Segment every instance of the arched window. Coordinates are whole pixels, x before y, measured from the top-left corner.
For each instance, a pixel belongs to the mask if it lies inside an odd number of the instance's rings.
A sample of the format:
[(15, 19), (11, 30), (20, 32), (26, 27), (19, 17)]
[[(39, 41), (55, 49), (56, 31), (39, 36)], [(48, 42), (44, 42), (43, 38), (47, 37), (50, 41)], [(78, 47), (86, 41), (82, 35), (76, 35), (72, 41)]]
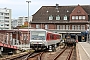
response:
[(56, 17), (56, 20), (60, 20), (60, 16), (58, 14)]
[(49, 17), (49, 20), (53, 20), (53, 16), (51, 14)]

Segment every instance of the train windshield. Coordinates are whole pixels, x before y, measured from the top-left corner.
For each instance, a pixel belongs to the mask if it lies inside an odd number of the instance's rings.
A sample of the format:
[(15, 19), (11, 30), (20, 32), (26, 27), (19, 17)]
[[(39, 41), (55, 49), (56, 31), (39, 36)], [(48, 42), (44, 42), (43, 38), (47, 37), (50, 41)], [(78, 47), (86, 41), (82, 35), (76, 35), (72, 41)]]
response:
[(44, 32), (46, 31), (31, 31), (31, 40), (45, 40), (46, 33)]

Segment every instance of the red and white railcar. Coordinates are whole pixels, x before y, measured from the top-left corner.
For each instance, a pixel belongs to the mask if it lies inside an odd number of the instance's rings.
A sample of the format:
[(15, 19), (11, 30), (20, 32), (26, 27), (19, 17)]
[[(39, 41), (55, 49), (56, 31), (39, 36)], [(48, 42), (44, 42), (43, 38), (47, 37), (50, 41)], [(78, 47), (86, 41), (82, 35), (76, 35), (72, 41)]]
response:
[(51, 49), (53, 52), (55, 50), (56, 46), (58, 46), (60, 42), (60, 38), (61, 38), (60, 34), (51, 32), (43, 29), (30, 29), (30, 48), (31, 48), (35, 50), (46, 49)]

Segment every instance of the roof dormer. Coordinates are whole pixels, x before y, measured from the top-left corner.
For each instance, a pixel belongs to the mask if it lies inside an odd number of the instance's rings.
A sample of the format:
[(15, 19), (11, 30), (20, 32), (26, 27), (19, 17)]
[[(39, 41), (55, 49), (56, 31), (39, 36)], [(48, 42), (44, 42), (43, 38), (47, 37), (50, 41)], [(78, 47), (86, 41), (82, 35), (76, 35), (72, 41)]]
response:
[[(76, 21), (80, 20), (87, 21), (88, 19), (88, 15), (84, 9), (79, 5), (75, 7), (70, 15), (70, 21), (75, 21), (78, 20)], [(78, 17), (78, 18), (77, 19), (77, 17)], [(82, 18), (81, 19), (81, 17), (82, 17)]]

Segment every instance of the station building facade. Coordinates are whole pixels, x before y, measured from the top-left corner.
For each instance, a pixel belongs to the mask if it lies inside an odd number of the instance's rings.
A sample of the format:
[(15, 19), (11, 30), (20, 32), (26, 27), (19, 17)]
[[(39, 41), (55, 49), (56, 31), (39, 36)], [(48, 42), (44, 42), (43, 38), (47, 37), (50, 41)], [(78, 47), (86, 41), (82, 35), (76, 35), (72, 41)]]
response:
[(77, 4), (79, 5), (64, 6), (59, 6), (59, 4), (56, 4), (56, 6), (43, 6), (34, 14), (33, 15), (32, 22), (30, 24), (32, 25), (30, 26), (38, 29), (44, 29), (54, 32), (62, 34), (62, 39), (66, 37), (67, 34), (70, 34), (71, 36), (71, 38), (73, 38), (81, 42), (83, 41), (87, 41), (88, 39), (86, 32), (86, 31), (90, 31), (87, 29), (89, 29), (90, 19), (90, 5), (81, 5)]

